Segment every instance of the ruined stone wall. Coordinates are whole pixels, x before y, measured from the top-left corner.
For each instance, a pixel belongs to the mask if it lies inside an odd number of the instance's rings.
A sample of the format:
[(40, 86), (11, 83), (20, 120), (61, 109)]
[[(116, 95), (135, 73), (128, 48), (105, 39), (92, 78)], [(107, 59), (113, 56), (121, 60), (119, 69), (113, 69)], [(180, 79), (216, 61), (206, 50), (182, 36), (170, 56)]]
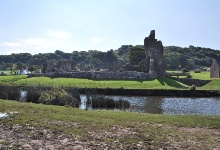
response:
[(59, 60), (58, 62), (54, 63), (51, 61), (50, 60), (46, 61), (43, 65), (42, 73), (43, 72), (45, 74), (53, 72), (68, 72), (75, 71), (76, 69), (76, 65), (74, 61), (70, 60)]
[(150, 60), (147, 58), (143, 59), (139, 64), (139, 71), (142, 72), (149, 73), (149, 66)]
[(53, 65), (52, 61), (48, 61), (48, 59), (43, 65), (42, 73), (44, 73), (44, 74), (49, 72), (53, 72), (54, 64)]
[(76, 70), (76, 66), (75, 62), (74, 62), (70, 60), (61, 60), (57, 62), (55, 68), (58, 70), (62, 70), (68, 72), (75, 70)]
[(155, 74), (146, 73), (142, 72), (133, 71), (115, 72), (98, 72), (100, 71), (94, 72), (90, 72), (87, 71), (83, 72), (53, 72), (45, 74), (45, 76), (53, 78), (59, 77), (74, 78), (79, 78), (96, 79), (151, 79), (156, 77)]
[(213, 60), (213, 62), (210, 69), (210, 78), (219, 78), (220, 76), (220, 70), (219, 65), (216, 60)]
[(163, 56), (163, 46), (161, 41), (157, 41), (157, 39), (155, 39), (155, 30), (152, 30), (150, 33), (150, 35), (144, 39), (144, 45), (146, 57), (149, 61), (150, 60), (149, 64), (146, 64), (149, 66), (149, 70), (146, 72), (153, 72), (157, 74), (159, 76), (164, 76), (165, 74), (165, 70)]

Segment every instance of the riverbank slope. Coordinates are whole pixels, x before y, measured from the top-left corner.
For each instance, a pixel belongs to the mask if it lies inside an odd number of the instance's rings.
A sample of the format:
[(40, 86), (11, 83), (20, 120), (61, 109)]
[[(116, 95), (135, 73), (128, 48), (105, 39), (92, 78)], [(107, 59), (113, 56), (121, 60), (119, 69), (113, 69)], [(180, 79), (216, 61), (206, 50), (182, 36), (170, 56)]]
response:
[(66, 148), (71, 149), (125, 149), (205, 149), (220, 149), (219, 141), (220, 129), (220, 116), (175, 115), (164, 115), (148, 114), (125, 112), (119, 112), (99, 110), (95, 111), (87, 111), (74, 108), (57, 106), (46, 105), (27, 103), (23, 103), (12, 101), (0, 100), (0, 112), (8, 113), (15, 112), (7, 118), (0, 118), (0, 128), (1, 132), (0, 137), (0, 148), (17, 149), (62, 149)]

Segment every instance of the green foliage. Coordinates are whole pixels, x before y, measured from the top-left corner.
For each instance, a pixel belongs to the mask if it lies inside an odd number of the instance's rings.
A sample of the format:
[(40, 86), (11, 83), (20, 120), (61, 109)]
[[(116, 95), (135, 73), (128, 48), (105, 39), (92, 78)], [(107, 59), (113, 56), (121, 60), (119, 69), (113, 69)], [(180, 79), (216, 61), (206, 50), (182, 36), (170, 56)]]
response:
[(16, 87), (10, 86), (5, 86), (7, 87), (3, 86), (0, 86), (0, 98), (3, 99), (15, 100), (19, 100), (20, 96), (20, 89)]
[(5, 66), (6, 68), (10, 68), (11, 72), (12, 75), (12, 72), (14, 65), (13, 63), (6, 63)]
[(16, 64), (15, 70), (16, 69), (20, 71), (20, 75), (21, 73), (21, 71), (26, 69), (28, 67), (24, 64), (19, 62)]
[[(33, 65), (42, 66), (45, 61), (49, 60), (70, 59), (76, 62), (76, 64), (84, 63), (87, 66), (101, 67), (107, 62), (111, 63), (115, 61), (125, 62), (129, 61), (130, 64), (134, 65), (138, 65), (139, 62), (145, 58), (144, 50), (142, 45), (137, 46), (127, 45), (122, 45), (121, 47), (115, 50), (110, 50), (106, 52), (102, 52), (97, 50), (79, 51), (74, 51), (71, 53), (66, 53), (60, 50), (57, 50), (53, 53), (47, 53), (43, 54), (41, 53), (33, 55), (26, 53), (15, 54), (7, 55), (0, 55), (1, 65), (0, 63), (0, 68), (4, 67), (4, 63), (11, 63), (15, 64), (19, 62), (25, 64), (29, 67)], [(184, 48), (175, 46), (164, 46), (164, 55), (165, 65), (167, 69), (179, 69), (183, 68), (192, 69), (199, 69), (196, 67), (210, 67), (213, 59), (220, 60), (220, 51), (214, 50), (209, 48), (205, 48), (190, 46), (188, 48)]]
[(165, 64), (167, 65), (167, 69), (179, 69), (184, 67), (188, 69), (199, 69), (196, 67), (210, 67), (212, 62), (212, 59), (217, 59), (217, 61), (220, 57), (220, 51), (215, 50), (208, 48), (203, 48), (199, 47), (189, 46), (189, 48), (183, 48), (175, 46), (167, 46), (163, 48), (165, 49), (164, 50)]
[(39, 67), (37, 65), (33, 65), (29, 67), (28, 70), (29, 71), (32, 73), (32, 72), (37, 70)]
[(139, 46), (136, 46), (129, 48), (128, 52), (126, 58), (127, 56), (127, 60), (131, 65), (135, 66), (139, 65), (140, 62), (145, 58), (146, 58), (145, 53), (145, 51), (143, 47)]
[(39, 99), (41, 95), (42, 92), (39, 88), (35, 87), (30, 87), (27, 89), (26, 100), (28, 102), (39, 103)]
[(194, 85), (193, 84), (190, 88), (190, 90), (196, 90), (196, 86)]
[(185, 68), (183, 68), (180, 70), (184, 73), (189, 72), (189, 70)]
[(74, 106), (72, 107), (76, 106), (76, 102), (74, 102), (75, 99), (68, 93), (63, 89), (59, 87), (53, 87), (53, 88), (48, 90), (42, 91), (40, 96), (39, 98), (39, 102), (44, 104), (59, 105), (63, 106), (65, 105)]

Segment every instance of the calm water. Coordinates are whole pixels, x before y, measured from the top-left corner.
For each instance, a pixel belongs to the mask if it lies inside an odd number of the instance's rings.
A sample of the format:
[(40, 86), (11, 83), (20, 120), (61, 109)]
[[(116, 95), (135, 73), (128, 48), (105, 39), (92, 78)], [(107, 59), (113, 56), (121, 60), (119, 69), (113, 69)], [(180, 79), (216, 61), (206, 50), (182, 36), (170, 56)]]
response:
[[(148, 113), (159, 114), (182, 114), (182, 115), (187, 114), (191, 114), (210, 115), (220, 115), (220, 99), (219, 97), (205, 98), (196, 98), (166, 97), (162, 97), (152, 96), (148, 97), (130, 96), (105, 96), (116, 100), (121, 99), (129, 101), (131, 105), (129, 111), (134, 112)], [(85, 105), (86, 97), (85, 95), (81, 95), (81, 103), (80, 107), (81, 109), (85, 109)]]

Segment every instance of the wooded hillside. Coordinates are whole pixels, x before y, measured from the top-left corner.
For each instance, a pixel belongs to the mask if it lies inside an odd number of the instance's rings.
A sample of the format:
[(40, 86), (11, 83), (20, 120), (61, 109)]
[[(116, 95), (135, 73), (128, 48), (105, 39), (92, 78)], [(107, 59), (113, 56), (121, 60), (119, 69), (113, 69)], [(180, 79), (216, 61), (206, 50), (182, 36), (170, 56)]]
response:
[[(123, 45), (116, 50), (111, 50), (104, 52), (96, 50), (80, 51), (74, 51), (71, 53), (66, 53), (60, 50), (57, 50), (53, 53), (41, 53), (33, 55), (27, 53), (23, 53), (7, 55), (0, 55), (0, 70), (6, 70), (6, 64), (9, 63), (15, 64), (19, 62), (25, 64), (29, 67), (34, 65), (41, 66), (47, 60), (70, 59), (74, 61), (78, 64), (82, 63), (95, 67), (102, 67), (106, 62), (111, 63), (115, 61), (119, 61), (125, 63), (123, 64), (129, 63), (133, 65), (137, 65), (140, 60), (145, 57), (144, 52), (143, 45), (134, 46), (130, 45)], [(213, 59), (220, 60), (220, 51), (208, 48), (197, 47), (191, 46), (182, 48), (177, 46), (164, 46), (164, 60), (166, 68), (170, 70), (173, 69), (180, 69), (182, 68), (195, 69), (207, 67), (210, 67)]]

